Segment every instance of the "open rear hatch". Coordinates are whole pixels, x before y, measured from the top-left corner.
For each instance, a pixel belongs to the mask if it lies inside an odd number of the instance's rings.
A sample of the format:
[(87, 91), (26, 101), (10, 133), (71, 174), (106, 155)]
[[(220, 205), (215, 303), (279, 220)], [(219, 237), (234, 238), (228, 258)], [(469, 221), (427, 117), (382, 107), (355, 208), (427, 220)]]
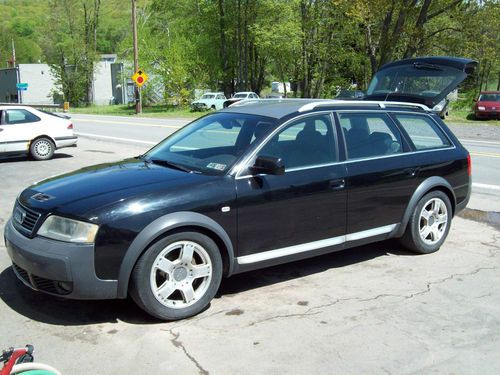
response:
[(375, 75), (370, 84), (366, 96), (362, 99), (367, 100), (407, 102), (423, 104), (431, 109), (442, 100), (462, 82), (468, 75), (472, 74), (477, 65), (476, 61), (464, 58), (448, 57), (421, 57), (401, 60), (384, 65)]

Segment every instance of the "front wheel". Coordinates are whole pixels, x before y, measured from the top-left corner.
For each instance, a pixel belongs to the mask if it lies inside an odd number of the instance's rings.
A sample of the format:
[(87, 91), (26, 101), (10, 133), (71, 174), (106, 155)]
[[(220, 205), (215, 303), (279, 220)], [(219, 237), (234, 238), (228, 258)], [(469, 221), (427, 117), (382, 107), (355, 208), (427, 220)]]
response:
[(36, 160), (47, 160), (51, 159), (55, 151), (55, 145), (50, 139), (46, 138), (38, 138), (33, 141), (30, 146), (30, 153), (32, 157)]
[(130, 293), (135, 302), (148, 313), (160, 319), (167, 320), (176, 320), (186, 318), (197, 314), (207, 307), (219, 288), (222, 276), (222, 259), (219, 249), (212, 239), (200, 233), (194, 232), (184, 232), (171, 235), (160, 240), (151, 246), (141, 257), (134, 268), (132, 276)]
[(432, 191), (422, 197), (416, 206), (407, 226), (405, 233), (401, 239), (402, 244), (408, 249), (418, 253), (428, 254), (436, 251), (441, 247), (447, 236), (450, 228), (452, 216), (452, 210), (450, 201), (447, 195), (441, 191)]

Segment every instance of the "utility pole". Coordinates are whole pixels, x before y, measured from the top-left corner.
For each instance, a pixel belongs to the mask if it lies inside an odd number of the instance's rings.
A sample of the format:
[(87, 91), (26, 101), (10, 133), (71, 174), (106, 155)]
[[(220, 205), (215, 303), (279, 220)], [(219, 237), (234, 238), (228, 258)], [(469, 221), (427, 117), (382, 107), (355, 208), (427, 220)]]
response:
[[(20, 73), (19, 69), (16, 65), (16, 60), (15, 43), (13, 37), (12, 40), (12, 63), (14, 70), (15, 68), (16, 76), (16, 83), (20, 83)], [(22, 94), (21, 90), (18, 90), (17, 93), (17, 100), (20, 105), (22, 102)]]
[[(136, 0), (132, 0), (132, 15), (133, 37), (134, 63), (134, 72), (137, 72), (139, 68), (138, 61), (138, 54), (137, 27)], [(141, 100), (140, 89), (136, 84), (134, 90), (136, 114), (140, 114), (142, 111), (142, 105)]]
[(12, 62), (14, 69), (16, 66), (16, 58), (15, 45), (13, 37), (12, 40)]

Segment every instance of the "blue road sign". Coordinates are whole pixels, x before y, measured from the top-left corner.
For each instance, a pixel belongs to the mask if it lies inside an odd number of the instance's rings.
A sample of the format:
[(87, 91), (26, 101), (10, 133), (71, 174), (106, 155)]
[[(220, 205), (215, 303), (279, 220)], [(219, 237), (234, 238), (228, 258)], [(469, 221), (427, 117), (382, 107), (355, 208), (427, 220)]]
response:
[(28, 88), (26, 87), (22, 87), (18, 88), (18, 91), (27, 91)]
[(16, 85), (17, 89), (25, 91), (28, 87), (28, 83), (17, 83)]

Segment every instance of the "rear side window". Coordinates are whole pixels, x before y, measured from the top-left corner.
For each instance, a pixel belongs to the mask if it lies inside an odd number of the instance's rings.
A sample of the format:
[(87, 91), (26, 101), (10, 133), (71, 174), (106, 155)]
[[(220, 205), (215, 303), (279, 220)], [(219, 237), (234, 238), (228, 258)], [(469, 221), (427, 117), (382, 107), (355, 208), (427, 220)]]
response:
[(395, 114), (396, 118), (407, 133), (417, 150), (423, 150), (441, 148), (450, 146), (450, 142), (440, 129), (438, 127), (433, 120), (426, 116), (422, 116), (406, 114)]
[(401, 134), (388, 116), (383, 113), (342, 113), (338, 115), (346, 143), (348, 158), (352, 159), (381, 156), (400, 153), (403, 151), (401, 138)]
[(8, 124), (18, 124), (35, 122), (40, 121), (40, 118), (39, 118), (35, 115), (23, 109), (16, 109), (14, 110), (7, 110), (6, 112), (5, 119), (5, 123)]

